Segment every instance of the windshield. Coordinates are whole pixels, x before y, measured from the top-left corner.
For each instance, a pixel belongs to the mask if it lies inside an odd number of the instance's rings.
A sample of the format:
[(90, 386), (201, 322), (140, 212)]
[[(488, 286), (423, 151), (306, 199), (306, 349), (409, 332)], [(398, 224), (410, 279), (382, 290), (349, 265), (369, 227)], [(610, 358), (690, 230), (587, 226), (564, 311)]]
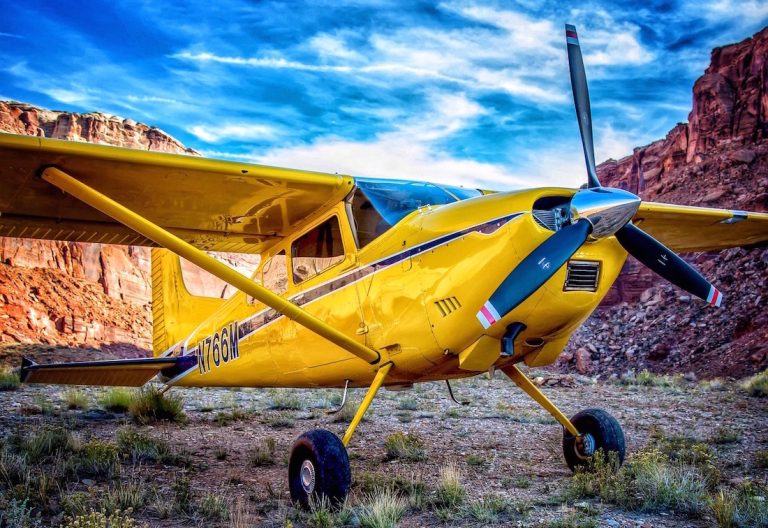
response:
[(457, 201), (455, 197), (434, 184), (423, 182), (404, 181), (373, 179), (356, 179), (356, 183), (373, 207), (391, 227), (408, 214), (422, 206), (431, 205), (441, 205)]
[(356, 178), (357, 187), (351, 199), (351, 208), (359, 248), (364, 247), (411, 212), (421, 207), (429, 205), (442, 205), (481, 195), (478, 190), (446, 186), (444, 187), (424, 182), (404, 181), (366, 178)]

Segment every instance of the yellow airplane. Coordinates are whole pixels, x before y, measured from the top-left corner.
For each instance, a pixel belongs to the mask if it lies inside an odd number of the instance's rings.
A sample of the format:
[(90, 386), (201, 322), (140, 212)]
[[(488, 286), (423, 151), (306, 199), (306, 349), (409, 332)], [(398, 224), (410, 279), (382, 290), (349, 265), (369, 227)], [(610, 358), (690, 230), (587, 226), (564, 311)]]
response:
[[(625, 190), (602, 187), (596, 175), (587, 84), (575, 27), (567, 25), (566, 34), (572, 86), (588, 174), (588, 186), (581, 189), (545, 188), (493, 193), (420, 182), (358, 178), (13, 135), (0, 135), (0, 236), (152, 246), (153, 358), (53, 364), (22, 363), (24, 382), (140, 386), (158, 374), (167, 388), (178, 386), (317, 387), (369, 387), (342, 439), (322, 428), (303, 433), (293, 445), (288, 467), (291, 498), (305, 506), (313, 495), (341, 501), (348, 493), (351, 477), (346, 447), (380, 387), (407, 388), (415, 383), (469, 377), (493, 368), (502, 371), (564, 426), (564, 458), (572, 469), (585, 464), (598, 448), (624, 458), (624, 437), (619, 423), (603, 409), (586, 409), (569, 419), (521, 372), (519, 363), (534, 367), (553, 364), (573, 333), (594, 310), (617, 277), (628, 253), (674, 284), (718, 307), (723, 295), (674, 252), (706, 251), (767, 242), (768, 214), (647, 203)], [(186, 291), (179, 258), (190, 261), (239, 290), (228, 300), (197, 297)], [(252, 277), (244, 276), (208, 255), (206, 251), (258, 253), (262, 261)]]

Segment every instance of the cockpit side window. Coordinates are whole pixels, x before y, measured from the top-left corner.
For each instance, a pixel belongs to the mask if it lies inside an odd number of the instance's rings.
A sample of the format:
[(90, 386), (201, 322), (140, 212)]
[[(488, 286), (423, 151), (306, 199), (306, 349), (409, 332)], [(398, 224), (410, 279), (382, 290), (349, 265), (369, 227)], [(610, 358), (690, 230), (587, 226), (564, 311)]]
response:
[(333, 216), (328, 219), (294, 241), (291, 247), (291, 259), (294, 284), (298, 284), (315, 276), (327, 269), (343, 261), (345, 257), (338, 217)]
[(351, 201), (351, 211), (358, 244), (361, 249), (366, 246), (391, 227), (390, 225), (374, 207), (370, 200), (364, 195), (360, 188), (356, 188)]

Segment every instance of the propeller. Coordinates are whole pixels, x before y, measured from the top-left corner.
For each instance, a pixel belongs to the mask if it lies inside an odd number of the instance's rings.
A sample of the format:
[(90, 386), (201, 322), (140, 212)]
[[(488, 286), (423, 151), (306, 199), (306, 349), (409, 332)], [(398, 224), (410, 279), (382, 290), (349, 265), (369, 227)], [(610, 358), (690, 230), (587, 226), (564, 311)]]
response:
[(595, 160), (590, 103), (585, 71), (576, 29), (573, 25), (565, 24), (571, 84), (587, 170), (588, 186), (576, 192), (570, 202), (570, 223), (558, 230), (538, 246), (515, 267), (476, 314), (478, 319), (486, 330), (523, 302), (544, 284), (587, 242), (614, 235), (627, 252), (664, 279), (715, 306), (721, 306), (723, 295), (694, 268), (654, 238), (631, 223), (641, 203), (640, 197), (624, 190), (602, 187), (597, 176)]

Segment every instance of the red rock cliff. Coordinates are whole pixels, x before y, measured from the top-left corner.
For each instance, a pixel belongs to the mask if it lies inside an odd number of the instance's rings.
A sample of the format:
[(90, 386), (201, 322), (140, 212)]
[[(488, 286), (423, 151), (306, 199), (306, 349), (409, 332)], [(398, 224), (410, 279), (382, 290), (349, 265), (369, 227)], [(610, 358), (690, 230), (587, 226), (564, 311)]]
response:
[[(634, 150), (633, 154), (618, 161), (609, 160), (598, 166), (598, 174), (603, 185), (623, 188), (635, 193), (645, 200), (680, 204), (760, 211), (768, 211), (768, 27), (751, 38), (737, 44), (713, 49), (711, 64), (693, 86), (693, 105), (688, 124), (678, 124), (664, 139)], [(637, 299), (642, 292), (656, 282), (651, 273), (631, 258), (606, 301), (608, 305)]]

